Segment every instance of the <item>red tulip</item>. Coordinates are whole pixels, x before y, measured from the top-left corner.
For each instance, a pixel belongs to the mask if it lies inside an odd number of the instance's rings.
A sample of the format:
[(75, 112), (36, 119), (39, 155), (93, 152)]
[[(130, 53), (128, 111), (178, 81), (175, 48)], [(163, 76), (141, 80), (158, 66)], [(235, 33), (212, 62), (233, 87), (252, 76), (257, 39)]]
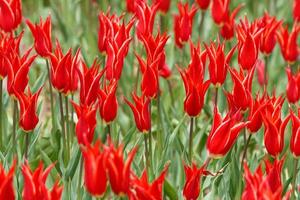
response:
[(138, 20), (137, 27), (137, 35), (139, 39), (143, 38), (147, 38), (148, 36), (152, 35), (155, 18), (159, 5), (160, 4), (155, 4), (150, 7), (151, 6), (148, 6), (146, 2), (142, 1), (140, 2), (142, 3), (137, 4), (136, 9), (136, 15)]
[(180, 48), (184, 47), (183, 46), (183, 43), (188, 41), (191, 36), (192, 33), (193, 19), (197, 11), (197, 7), (193, 4), (189, 11), (189, 5), (188, 3), (184, 4), (180, 2), (177, 5), (179, 12), (179, 14), (175, 15), (174, 18), (174, 28), (175, 40), (175, 44)]
[[(84, 178), (85, 186), (87, 190), (91, 195), (96, 196), (102, 196), (106, 191), (107, 183), (106, 168), (107, 156), (106, 152), (103, 151), (103, 148), (101, 143), (98, 139), (94, 146), (88, 145), (84, 147), (82, 147), (82, 153), (84, 161)], [(100, 147), (101, 149), (102, 151), (100, 151)]]
[(136, 6), (140, 3), (146, 1), (144, 0), (126, 0), (127, 11), (130, 12), (135, 13), (136, 11)]
[(264, 132), (264, 142), (267, 152), (272, 156), (276, 157), (282, 152), (284, 145), (284, 133), (285, 129), (290, 117), (288, 115), (283, 121), (281, 118), (281, 110), (284, 100), (281, 96), (277, 99), (271, 99), (266, 106), (266, 107), (262, 112), (262, 117), (265, 129)]
[(48, 57), (52, 52), (51, 32), (51, 16), (49, 15), (44, 23), (42, 18), (40, 18), (40, 23), (38, 24), (33, 24), (28, 20), (26, 20), (26, 22), (32, 33), (34, 38), (34, 43), (35, 49), (38, 54), (43, 57)]
[(24, 187), (22, 195), (23, 200), (57, 200), (61, 199), (62, 190), (63, 188), (59, 186), (58, 185), (57, 183), (53, 185), (51, 192), (46, 186), (46, 180), (50, 172), (54, 166), (54, 164), (50, 165), (49, 167), (44, 170), (43, 169), (43, 164), (41, 161), (38, 167), (35, 171), (31, 171), (27, 162), (26, 163), (22, 165), (22, 172), (24, 179)]
[(226, 17), (229, 16), (229, 8), (230, 0), (212, 0), (211, 14), (213, 19), (216, 24), (220, 25), (224, 22)]
[(41, 88), (34, 94), (33, 95), (28, 87), (28, 94), (22, 93), (16, 93), (16, 96), (19, 102), (20, 108), (20, 113), (19, 124), (22, 129), (26, 132), (29, 132), (33, 130), (36, 126), (39, 121), (39, 119), (36, 112), (37, 106), (37, 101), (42, 88)]
[(206, 142), (206, 147), (211, 158), (212, 157), (216, 157), (214, 158), (223, 157), (230, 150), (239, 134), (241, 129), (242, 129), (248, 124), (243, 122), (239, 122), (240, 118), (240, 111), (234, 112), (235, 113), (229, 112), (223, 119), (218, 111), (217, 107), (215, 107), (214, 112), (214, 116), (212, 128)]
[(192, 117), (198, 116), (200, 113), (204, 104), (204, 97), (210, 83), (210, 81), (208, 80), (204, 82), (204, 73), (205, 67), (204, 69), (205, 64), (206, 63), (201, 60), (200, 43), (196, 48), (191, 42), (191, 61), (187, 69), (185, 70), (179, 70), (184, 83), (186, 93), (186, 97), (184, 103), (184, 109), (187, 114)]
[(13, 177), (16, 165), (16, 160), (14, 160), (12, 165), (9, 171), (6, 173), (1, 163), (0, 164), (0, 181), (1, 179), (0, 186), (0, 199), (10, 200), (14, 200), (15, 198), (15, 194), (13, 184)]
[(82, 70), (81, 72), (78, 68), (77, 69), (80, 82), (80, 104), (84, 105), (91, 106), (96, 102), (98, 98), (97, 94), (100, 87), (100, 80), (103, 75), (105, 71), (106, 70), (103, 70), (99, 72), (100, 66), (100, 65), (95, 59), (93, 63), (89, 68), (84, 62), (81, 62)]
[(147, 172), (148, 171), (144, 170), (140, 179), (139, 180), (136, 176), (132, 182), (132, 185), (134, 192), (133, 191), (130, 199), (135, 200), (142, 200), (140, 199), (147, 200), (161, 200), (163, 199), (162, 195), (163, 183), (165, 179), (166, 174), (168, 169), (168, 165), (166, 165), (164, 169), (158, 178), (157, 178), (151, 183), (148, 182), (148, 177)]
[(266, 175), (264, 176), (261, 166), (259, 166), (256, 170), (254, 174), (251, 174), (251, 172), (245, 162), (244, 167), (244, 176), (246, 183), (242, 196), (242, 200), (247, 200), (266, 199), (279, 200), (283, 198), (281, 197), (282, 193), (283, 187), (280, 176), (282, 170), (283, 160), (279, 161), (275, 160), (273, 164), (271, 164), (267, 161), (265, 162), (266, 166)]
[(211, 0), (196, 0), (196, 2), (197, 2), (200, 9), (205, 10), (209, 7), (210, 1)]
[(142, 74), (141, 89), (143, 95), (149, 98), (156, 98), (157, 94), (159, 90), (159, 85), (158, 69), (159, 61), (161, 60), (161, 56), (164, 55), (162, 53), (155, 59), (157, 60), (152, 61), (149, 56), (146, 62), (144, 62), (144, 61), (140, 56), (136, 54), (136, 56), (138, 60)]
[(6, 32), (12, 32), (18, 27), (22, 20), (22, 9), (21, 0), (0, 0), (0, 29), (1, 29)]
[(232, 105), (237, 109), (245, 110), (250, 106), (252, 97), (251, 93), (252, 89), (252, 83), (254, 72), (255, 67), (251, 69), (246, 76), (244, 74), (242, 70), (240, 70), (240, 74), (237, 70), (229, 68), (230, 73), (233, 81), (233, 88), (232, 93), (227, 93), (227, 98), (231, 105)]
[(171, 0), (153, 0), (154, 2), (154, 4), (158, 4), (158, 9), (164, 13), (167, 13), (169, 10), (171, 4)]
[(91, 143), (93, 139), (97, 121), (96, 120), (96, 115), (97, 107), (95, 106), (89, 106), (84, 104), (78, 105), (73, 102), (72, 103), (72, 104), (75, 110), (78, 120), (76, 124), (76, 128), (75, 130), (78, 142), (80, 144), (86, 145)]
[(277, 21), (275, 17), (270, 17), (268, 13), (266, 12), (263, 17), (262, 20), (264, 25), (264, 29), (261, 35), (260, 48), (261, 52), (267, 55), (271, 53), (273, 50), (275, 46), (276, 42), (276, 32), (279, 26), (281, 25), (282, 21)]
[(233, 10), (231, 14), (228, 11), (228, 15), (225, 16), (223, 22), (221, 26), (220, 33), (223, 38), (227, 40), (229, 40), (233, 38), (234, 36), (236, 26), (235, 23), (235, 18), (238, 13), (242, 7), (244, 5), (240, 4), (239, 3), (238, 7), (237, 7)]
[(186, 165), (184, 167), (185, 174), (186, 178), (184, 187), (183, 192), (183, 196), (184, 196), (186, 200), (196, 200), (198, 197), (200, 193), (200, 185), (201, 177), (203, 174), (204, 166), (203, 166), (198, 169), (195, 163), (193, 163), (191, 167)]
[(8, 34), (0, 33), (0, 79), (4, 79), (7, 75), (8, 71), (7, 67), (10, 63), (8, 62), (13, 59), (15, 55), (19, 55), (19, 51), (20, 43), (23, 35), (23, 31), (19, 36), (15, 37), (14, 38), (13, 34)]
[(135, 155), (137, 151), (137, 148), (135, 148), (129, 153), (126, 161), (124, 163), (123, 156), (123, 145), (118, 146), (120, 147), (115, 148), (111, 142), (111, 140), (109, 146), (107, 150), (108, 153), (107, 170), (112, 191), (119, 196), (128, 195), (130, 194), (130, 188), (132, 185), (131, 172), (130, 167)]
[(102, 90), (98, 90), (99, 104), (99, 109), (101, 118), (106, 122), (104, 123), (109, 123), (113, 121), (116, 117), (117, 116), (118, 104), (116, 96), (117, 86), (117, 82), (116, 80), (112, 80), (109, 84), (109, 85), (104, 84), (104, 89)]
[(292, 110), (290, 110), (290, 114), (292, 123), (292, 133), (290, 143), (290, 149), (294, 157), (298, 158), (300, 155), (300, 137), (299, 133), (300, 129), (300, 120), (299, 116), (300, 113), (300, 109), (298, 109), (298, 116), (295, 115)]
[(251, 132), (249, 133), (255, 133), (260, 129), (262, 125), (262, 121), (261, 112), (264, 108), (265, 104), (267, 100), (265, 96), (264, 94), (264, 96), (260, 98), (258, 94), (255, 99), (253, 98), (251, 99), (249, 112), (248, 119), (249, 123), (248, 121), (247, 129)]
[(300, 32), (300, 26), (295, 23), (294, 24), (291, 33), (288, 32), (288, 28), (286, 27), (282, 27), (282, 25), (280, 31), (277, 35), (278, 40), (281, 50), (283, 57), (288, 63), (293, 63), (297, 60), (299, 53), (299, 49), (297, 43), (297, 39), (298, 35)]
[(222, 86), (226, 78), (229, 64), (231, 58), (236, 48), (237, 47), (232, 48), (226, 56), (225, 55), (224, 51), (225, 45), (225, 43), (220, 44), (219, 39), (217, 45), (215, 43), (211, 43), (210, 46), (205, 45), (208, 57), (210, 61), (208, 68), (210, 77), (210, 80), (213, 85), (217, 87)]
[(286, 69), (286, 73), (288, 78), (288, 82), (286, 86), (286, 93), (287, 99), (289, 102), (290, 103), (294, 103), (298, 102), (298, 101), (300, 97), (300, 88), (299, 88), (297, 83), (298, 75), (294, 74), (292, 74), (292, 72), (289, 66)]
[(256, 62), (258, 57), (259, 43), (260, 36), (262, 32), (263, 29), (262, 29), (257, 25), (257, 21), (253, 22), (253, 24), (249, 25), (249, 24), (246, 17), (245, 21), (241, 21), (241, 23), (237, 28), (238, 37), (237, 37), (239, 42), (238, 45), (238, 61), (242, 68), (248, 70), (249, 70), (254, 66)]
[(126, 99), (124, 99), (125, 101), (130, 107), (133, 113), (136, 125), (139, 131), (145, 133), (149, 131), (151, 127), (151, 116), (150, 118), (151, 112), (150, 114), (149, 107), (150, 99), (144, 96), (139, 97), (134, 93), (132, 93), (132, 97), (134, 101), (135, 105), (134, 105)]
[(293, 5), (293, 17), (295, 21), (299, 21), (300, 19), (300, 0), (294, 0)]
[(16, 96), (16, 93), (24, 93), (26, 87), (27, 87), (29, 79), (28, 74), (31, 66), (37, 56), (38, 55), (29, 56), (31, 49), (30, 49), (25, 52), (23, 56), (19, 56), (16, 52), (12, 52), (12, 54), (7, 63), (7, 72), (8, 76), (7, 85), (7, 90), (10, 95), (15, 96)]
[(76, 56), (72, 56), (72, 49), (69, 49), (67, 53), (64, 55), (62, 51), (61, 47), (58, 41), (56, 43), (56, 48), (54, 54), (50, 54), (51, 66), (51, 80), (53, 87), (57, 89), (57, 90), (65, 95), (67, 95), (76, 91), (78, 87), (78, 79), (77, 68), (79, 67), (80, 61), (79, 59), (80, 49), (78, 49), (75, 55)]
[(265, 75), (265, 63), (262, 59), (258, 59), (255, 65), (256, 70), (257, 74), (258, 83), (262, 86), (267, 85), (268, 81), (268, 77), (266, 73)]

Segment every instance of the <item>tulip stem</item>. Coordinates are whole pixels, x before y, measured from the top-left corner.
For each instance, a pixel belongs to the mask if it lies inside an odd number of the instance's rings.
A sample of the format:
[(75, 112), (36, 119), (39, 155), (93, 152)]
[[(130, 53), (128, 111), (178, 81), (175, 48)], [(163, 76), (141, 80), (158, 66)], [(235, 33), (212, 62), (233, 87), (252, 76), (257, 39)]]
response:
[[(77, 191), (77, 199), (81, 199), (81, 188), (83, 187), (81, 187), (82, 181), (81, 183), (83, 171), (83, 158), (81, 155), (80, 159), (80, 163), (79, 174), (78, 180)], [(79, 196), (80, 198), (78, 198)]]
[(199, 25), (199, 34), (203, 33), (202, 32), (204, 22), (206, 11), (205, 10), (201, 10), (201, 16), (199, 17), (201, 17)]
[(190, 124), (189, 140), (189, 159), (190, 163), (192, 163), (192, 159), (193, 147), (193, 131), (194, 121), (194, 117), (191, 117)]
[(30, 133), (25, 132), (25, 147), (24, 156), (26, 160), (28, 159), (28, 155), (29, 141), (29, 135)]
[[(252, 135), (253, 134), (249, 134), (249, 136), (247, 140), (246, 142), (245, 140), (245, 145), (242, 157), (241, 164), (241, 169), (242, 171), (244, 161), (246, 157), (247, 151), (247, 149), (249, 145)], [(246, 132), (245, 135), (246, 137)]]
[(217, 85), (215, 88), (215, 96), (214, 100), (215, 102), (214, 103), (216, 107), (218, 104), (218, 92), (219, 88)]
[[(16, 131), (17, 115), (17, 111), (18, 113), (17, 108), (18, 110), (17, 100), (13, 100), (13, 104), (14, 102), (13, 107), (13, 132), (12, 136), (13, 140), (13, 147), (16, 147)], [(16, 149), (17, 148), (13, 148), (15, 152)]]
[(291, 198), (292, 196), (291, 200), (297, 199), (296, 198), (296, 194), (295, 196), (296, 192), (296, 188), (295, 185), (296, 187), (296, 182), (298, 170), (298, 159), (295, 158), (294, 161), (294, 170), (292, 182), (292, 194)]
[(171, 81), (169, 80), (167, 80), (167, 83), (170, 95), (172, 108), (174, 105), (175, 100), (174, 102), (174, 96), (172, 88)]
[(54, 111), (53, 96), (53, 91), (52, 87), (51, 80), (50, 68), (48, 60), (46, 58), (46, 63), (48, 75), (49, 88), (50, 94), (51, 113), (52, 129), (54, 129), (54, 132), (56, 127), (55, 124)]
[[(69, 116), (69, 109), (68, 102), (68, 98), (69, 97), (65, 96), (65, 100), (66, 114), (65, 118), (66, 122), (66, 134), (67, 146), (68, 144), (67, 148), (69, 151), (71, 150), (71, 146), (70, 139), (71, 138), (70, 131)], [(69, 156), (70, 154), (71, 152), (69, 152)]]
[[(152, 167), (152, 162), (151, 164), (152, 160), (152, 124), (150, 124), (149, 135), (148, 133), (149, 144), (148, 155), (149, 159), (148, 157), (149, 161), (149, 166)], [(149, 112), (150, 118), (151, 120), (152, 112), (152, 101), (151, 99), (149, 106)]]
[(265, 89), (267, 89), (267, 80), (268, 68), (269, 60), (269, 56), (266, 55), (265, 57), (265, 61), (264, 76), (264, 81)]
[(68, 147), (66, 139), (65, 123), (64, 117), (63, 104), (63, 100), (62, 95), (59, 91), (59, 103), (60, 107), (61, 121), (61, 126), (62, 132), (64, 143), (64, 152), (66, 152), (67, 157), (67, 161), (69, 157), (68, 156), (69, 150), (66, 148)]
[(144, 134), (144, 138), (145, 148), (145, 167), (148, 173), (149, 167), (149, 160), (148, 153), (149, 155), (148, 148), (148, 138), (147, 134)]
[(0, 79), (0, 149), (2, 149), (3, 138), (2, 123), (3, 125), (2, 121), (3, 123), (2, 112), (3, 112), (2, 109), (3, 108), (2, 104), (2, 100), (3, 86), (3, 79)]

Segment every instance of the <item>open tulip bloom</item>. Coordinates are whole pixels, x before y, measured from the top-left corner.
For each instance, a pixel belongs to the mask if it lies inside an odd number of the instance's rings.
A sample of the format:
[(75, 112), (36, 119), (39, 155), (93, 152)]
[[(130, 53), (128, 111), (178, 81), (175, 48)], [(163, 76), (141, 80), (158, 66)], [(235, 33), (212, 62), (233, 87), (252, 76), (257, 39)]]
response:
[(0, 0), (0, 200), (67, 200), (71, 199), (170, 200), (227, 199), (240, 200), (300, 200), (300, 177), (299, 173), (300, 139), (300, 0), (253, 1), (231, 0), (96, 0), (74, 1)]

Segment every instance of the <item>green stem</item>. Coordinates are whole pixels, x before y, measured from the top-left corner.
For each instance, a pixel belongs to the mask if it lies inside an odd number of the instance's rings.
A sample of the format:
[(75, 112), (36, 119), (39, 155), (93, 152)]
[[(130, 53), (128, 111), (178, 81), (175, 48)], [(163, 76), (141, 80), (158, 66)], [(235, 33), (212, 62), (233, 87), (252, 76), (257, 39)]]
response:
[(59, 91), (59, 104), (60, 108), (61, 122), (61, 127), (64, 145), (64, 153), (65, 151), (67, 158), (66, 156), (67, 161), (69, 157), (68, 158), (68, 154), (69, 150), (67, 148), (68, 144), (67, 146), (67, 140), (66, 142), (67, 136), (66, 138), (65, 123), (64, 117), (63, 104), (63, 100), (62, 95)]
[[(241, 163), (241, 171), (243, 168), (243, 164), (247, 154), (247, 149), (249, 145), (252, 135), (253, 134), (249, 134), (249, 136), (246, 142), (246, 139), (245, 141), (245, 145), (242, 158)], [(246, 131), (244, 134), (246, 138)]]
[(29, 143), (29, 134), (32, 134), (29, 132), (25, 132), (25, 147), (24, 156), (26, 160), (28, 159), (28, 155)]
[(16, 149), (16, 132), (17, 116), (17, 111), (18, 113), (17, 108), (18, 110), (17, 100), (13, 100), (13, 133), (12, 133), (14, 152)]
[(170, 95), (171, 101), (171, 105), (174, 106), (174, 101), (175, 103), (174, 98), (174, 96), (172, 88), (171, 82), (168, 78), (167, 83)]
[[(71, 139), (70, 131), (69, 116), (69, 107), (68, 98), (69, 97), (65, 96), (65, 102), (66, 114), (65, 118), (66, 122), (66, 135), (67, 145), (67, 149), (70, 151), (71, 144), (70, 143), (70, 137)], [(69, 153), (70, 156), (70, 152)]]
[(214, 103), (216, 107), (218, 104), (218, 92), (219, 88), (217, 85), (215, 88), (215, 96), (214, 100), (215, 102)]
[(199, 25), (199, 34), (203, 33), (202, 32), (203, 27), (204, 23), (205, 16), (206, 12), (205, 10), (201, 10), (201, 17)]
[(191, 117), (190, 125), (189, 136), (189, 159), (190, 163), (192, 163), (192, 159), (193, 147), (193, 131), (194, 121), (194, 117)]
[(3, 110), (2, 112), (3, 105), (1, 104), (3, 104), (2, 100), (3, 86), (3, 79), (0, 78), (0, 149), (2, 149), (3, 138), (2, 123), (3, 125), (2, 121), (3, 122), (2, 114)]
[(82, 156), (80, 158), (80, 163), (79, 174), (77, 188), (77, 199), (82, 199), (81, 194), (82, 183), (83, 167), (83, 161), (84, 163)]
[(296, 182), (298, 170), (298, 159), (295, 158), (294, 161), (294, 170), (292, 182), (292, 194), (291, 198), (292, 196), (291, 200), (297, 199), (296, 198), (296, 191), (297, 193), (296, 188)]
[(148, 138), (147, 134), (144, 134), (144, 138), (145, 148), (145, 166), (147, 173), (149, 170), (149, 159), (148, 144)]
[(49, 64), (48, 60), (46, 58), (46, 63), (48, 75), (49, 88), (50, 94), (51, 111), (51, 116), (52, 120), (51, 118), (52, 124), (52, 129), (55, 129), (56, 128), (55, 123), (54, 111), (53, 96), (53, 91), (51, 81), (51, 76)]
[[(149, 164), (151, 168), (152, 166), (152, 124), (150, 124), (150, 127), (148, 135), (149, 143), (149, 150), (148, 148), (149, 152), (148, 152), (149, 154)], [(151, 99), (149, 106), (150, 119), (151, 119), (152, 113), (152, 101)]]
[(268, 71), (269, 57), (267, 54), (265, 57), (265, 61), (264, 76), (264, 81), (265, 89), (267, 89), (267, 79)]

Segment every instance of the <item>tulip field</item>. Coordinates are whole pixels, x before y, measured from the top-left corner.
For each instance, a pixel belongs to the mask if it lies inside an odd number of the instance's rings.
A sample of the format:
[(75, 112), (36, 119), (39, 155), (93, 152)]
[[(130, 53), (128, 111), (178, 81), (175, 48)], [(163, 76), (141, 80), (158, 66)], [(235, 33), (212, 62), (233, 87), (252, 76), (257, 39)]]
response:
[(295, 200), (300, 198), (300, 75), (300, 0), (22, 0), (0, 0), (0, 200), (97, 200), (182, 200)]

